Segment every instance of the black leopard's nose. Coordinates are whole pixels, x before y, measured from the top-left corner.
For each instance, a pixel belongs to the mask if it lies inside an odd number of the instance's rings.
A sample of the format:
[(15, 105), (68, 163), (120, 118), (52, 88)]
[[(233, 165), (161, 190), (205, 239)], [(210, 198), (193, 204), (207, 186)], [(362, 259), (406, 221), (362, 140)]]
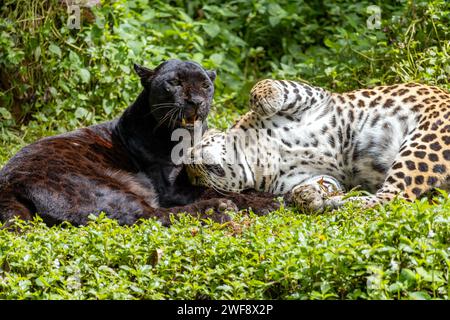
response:
[(204, 99), (202, 97), (196, 96), (192, 96), (188, 101), (189, 104), (198, 109), (199, 108), (204, 105)]

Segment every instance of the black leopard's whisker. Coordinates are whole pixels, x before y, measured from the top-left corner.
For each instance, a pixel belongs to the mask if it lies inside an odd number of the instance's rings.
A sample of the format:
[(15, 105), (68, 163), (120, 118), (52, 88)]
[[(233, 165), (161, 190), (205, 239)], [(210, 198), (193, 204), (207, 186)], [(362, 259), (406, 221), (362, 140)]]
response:
[(175, 104), (171, 104), (169, 105), (165, 105), (159, 106), (150, 110), (150, 112), (154, 112), (160, 109), (174, 108), (178, 108), (177, 107)]
[(176, 124), (176, 121), (181, 112), (181, 108), (179, 108), (174, 112), (172, 113), (170, 118), (168, 122), (169, 122), (169, 125), (172, 129), (175, 128)]
[[(152, 114), (156, 111), (160, 109), (177, 108), (181, 108), (175, 103), (160, 103), (158, 104), (154, 104), (150, 110), (143, 116), (145, 118)], [(153, 108), (153, 107), (157, 107), (158, 108)]]
[(169, 127), (171, 126), (171, 121), (174, 115), (177, 111), (176, 109), (173, 109), (167, 112), (167, 113), (160, 122), (160, 125), (164, 123), (165, 122), (167, 122)]
[[(157, 109), (153, 109), (148, 112), (143, 116), (144, 118), (150, 116), (148, 115), (153, 115), (159, 108), (155, 108)], [(161, 108), (168, 108), (166, 109), (172, 108), (176, 108), (176, 106), (172, 105), (170, 106), (162, 106)]]
[(161, 126), (165, 121), (171, 117), (173, 113), (177, 111), (177, 109), (174, 109), (170, 110), (165, 114), (163, 118), (161, 118), (155, 128), (154, 128), (155, 130)]
[(176, 103), (174, 102), (168, 102), (164, 103), (159, 103), (151, 105), (154, 107), (155, 106), (172, 105), (176, 105)]
[(169, 127), (173, 129), (174, 129), (176, 125), (176, 121), (178, 116), (179, 111), (177, 112), (173, 112), (171, 115), (169, 120), (168, 121)]

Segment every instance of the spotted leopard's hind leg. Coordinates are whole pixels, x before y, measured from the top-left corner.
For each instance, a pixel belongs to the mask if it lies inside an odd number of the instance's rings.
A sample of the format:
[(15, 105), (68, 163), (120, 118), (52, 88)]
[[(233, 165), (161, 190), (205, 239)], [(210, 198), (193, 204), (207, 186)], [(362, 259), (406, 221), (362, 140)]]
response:
[[(412, 201), (435, 188), (447, 187), (450, 169), (450, 150), (448, 146), (450, 139), (449, 137), (438, 133), (446, 132), (448, 126), (439, 131), (441, 125), (443, 128), (445, 124), (441, 120), (439, 125), (435, 123), (436, 129), (434, 132), (430, 132), (418, 130), (412, 133), (408, 143), (403, 146), (388, 172), (385, 181), (376, 196), (382, 200), (389, 200), (398, 194), (404, 198)], [(423, 127), (423, 123), (419, 123), (419, 128)]]
[[(434, 132), (423, 131), (419, 129), (411, 133), (406, 139), (398, 154), (387, 173), (385, 180), (381, 187), (374, 195), (359, 197), (351, 197), (345, 198), (341, 196), (331, 197), (325, 194), (320, 195), (314, 194), (313, 196), (311, 191), (293, 190), (293, 191), (301, 194), (296, 196), (305, 199), (304, 202), (313, 201), (320, 196), (324, 199), (316, 210), (323, 210), (325, 207), (336, 208), (349, 201), (358, 201), (365, 207), (371, 207), (378, 204), (384, 204), (392, 200), (397, 197), (412, 201), (425, 194), (435, 188), (443, 188), (449, 191), (450, 183), (449, 179), (450, 167), (450, 150), (447, 146), (450, 142), (450, 137), (445, 135), (439, 135), (436, 133), (447, 133), (445, 123), (441, 122), (442, 129), (437, 124)], [(424, 124), (419, 123), (419, 128)]]
[(287, 80), (277, 80), (265, 79), (257, 83), (252, 89), (250, 95), (250, 109), (264, 117), (269, 117), (279, 112), (291, 115), (296, 115), (309, 108), (322, 105), (330, 99), (330, 94), (322, 88), (313, 87), (306, 84)]

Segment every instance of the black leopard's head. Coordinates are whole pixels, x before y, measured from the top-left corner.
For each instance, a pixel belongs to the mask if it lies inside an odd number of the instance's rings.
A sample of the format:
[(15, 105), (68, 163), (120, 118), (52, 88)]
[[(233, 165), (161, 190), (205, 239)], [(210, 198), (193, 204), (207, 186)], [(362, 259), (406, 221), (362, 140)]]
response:
[(141, 82), (145, 89), (149, 91), (150, 105), (149, 111), (159, 125), (173, 129), (181, 127), (189, 128), (193, 128), (195, 121), (204, 121), (209, 113), (211, 107), (214, 90), (213, 82), (216, 76), (214, 71), (207, 70), (195, 62), (175, 60), (166, 61), (153, 70), (147, 68), (136, 64), (134, 66), (135, 71), (139, 75)]

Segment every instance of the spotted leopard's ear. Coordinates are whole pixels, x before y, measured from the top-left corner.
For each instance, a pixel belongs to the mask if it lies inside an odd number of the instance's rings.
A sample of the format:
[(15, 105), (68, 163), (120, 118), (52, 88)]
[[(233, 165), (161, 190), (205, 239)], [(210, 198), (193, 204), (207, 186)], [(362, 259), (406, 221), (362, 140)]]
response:
[(141, 79), (141, 83), (145, 86), (149, 84), (153, 77), (155, 73), (155, 71), (151, 69), (145, 67), (134, 63), (134, 69), (136, 73), (140, 78)]
[(211, 81), (214, 82), (216, 78), (216, 71), (214, 70), (206, 70), (206, 72)]

